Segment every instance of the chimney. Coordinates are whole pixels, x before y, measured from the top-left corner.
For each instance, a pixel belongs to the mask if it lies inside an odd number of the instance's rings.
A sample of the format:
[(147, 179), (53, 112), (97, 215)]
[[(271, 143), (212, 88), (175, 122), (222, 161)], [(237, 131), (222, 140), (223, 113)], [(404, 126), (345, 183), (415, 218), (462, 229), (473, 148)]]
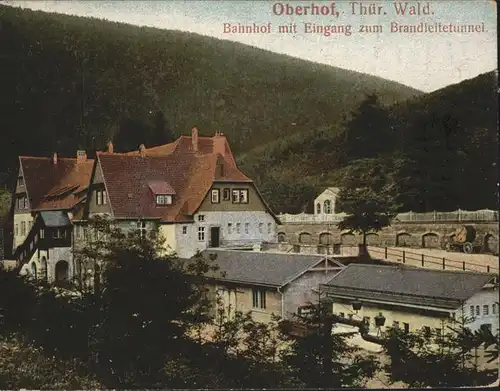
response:
[(109, 141), (107, 145), (108, 150), (107, 151), (108, 153), (113, 154), (114, 152), (114, 147), (112, 141)]
[(53, 164), (57, 164), (58, 160), (58, 157), (56, 152), (55, 151), (51, 159), (52, 163)]
[(215, 136), (211, 139), (213, 139), (213, 153), (216, 154), (220, 154), (221, 156), (225, 156), (226, 154), (226, 140), (225, 136), (221, 133), (216, 131)]
[(193, 151), (197, 152), (198, 150), (198, 130), (195, 126), (192, 130), (192, 145)]
[(78, 164), (83, 163), (87, 161), (87, 156), (86, 151), (82, 150), (78, 150), (77, 153), (77, 162)]
[(141, 157), (145, 157), (146, 155), (146, 148), (144, 144), (141, 144), (139, 147), (139, 154)]

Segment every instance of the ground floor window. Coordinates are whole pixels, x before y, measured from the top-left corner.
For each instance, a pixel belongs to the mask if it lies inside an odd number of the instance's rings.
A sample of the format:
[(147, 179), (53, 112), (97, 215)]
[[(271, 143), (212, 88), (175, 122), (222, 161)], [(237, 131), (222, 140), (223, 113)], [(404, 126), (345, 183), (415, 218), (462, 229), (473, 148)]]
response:
[(253, 297), (253, 308), (265, 309), (266, 307), (266, 292), (263, 290), (257, 289), (253, 289), (252, 293)]
[(205, 227), (199, 227), (198, 230), (198, 240), (201, 241), (205, 241)]

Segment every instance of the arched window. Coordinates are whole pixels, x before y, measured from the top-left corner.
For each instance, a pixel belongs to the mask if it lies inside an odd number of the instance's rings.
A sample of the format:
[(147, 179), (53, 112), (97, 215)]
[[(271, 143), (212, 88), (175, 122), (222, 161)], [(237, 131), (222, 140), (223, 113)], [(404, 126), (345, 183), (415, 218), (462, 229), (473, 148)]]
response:
[(46, 282), (48, 279), (48, 273), (47, 264), (47, 260), (45, 256), (44, 255), (41, 259), (41, 269), (42, 277)]
[(34, 278), (37, 279), (38, 275), (37, 277), (37, 267), (35, 262), (32, 262), (31, 265), (31, 273)]
[(316, 212), (317, 214), (321, 214), (321, 203), (318, 202), (316, 206)]
[(325, 200), (324, 203), (324, 212), (325, 214), (329, 214), (333, 213), (331, 211), (331, 201), (329, 200)]

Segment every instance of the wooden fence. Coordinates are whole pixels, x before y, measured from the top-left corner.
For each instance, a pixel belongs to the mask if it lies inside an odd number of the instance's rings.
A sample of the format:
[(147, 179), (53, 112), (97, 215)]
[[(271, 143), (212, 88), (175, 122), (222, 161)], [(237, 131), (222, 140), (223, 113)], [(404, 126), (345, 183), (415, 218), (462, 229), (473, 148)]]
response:
[(439, 257), (426, 254), (386, 247), (375, 247), (369, 246), (368, 250), (371, 256), (393, 262), (397, 262), (408, 265), (429, 268), (447, 270), (457, 270), (481, 272), (492, 273), (499, 274), (499, 268), (491, 265), (487, 262), (483, 263), (454, 260), (443, 257)]

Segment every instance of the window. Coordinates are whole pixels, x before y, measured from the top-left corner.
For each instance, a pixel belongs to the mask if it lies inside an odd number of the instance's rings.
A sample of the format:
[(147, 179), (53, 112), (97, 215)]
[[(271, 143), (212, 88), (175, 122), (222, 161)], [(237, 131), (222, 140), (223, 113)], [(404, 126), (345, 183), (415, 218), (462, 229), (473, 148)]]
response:
[(480, 314), (480, 307), (478, 304), (476, 307), (476, 316), (479, 316)]
[(107, 203), (107, 194), (106, 190), (102, 189), (98, 189), (100, 190), (96, 190), (96, 205), (106, 205)]
[(15, 225), (15, 236), (19, 236), (19, 225), (17, 222)]
[(28, 209), (28, 202), (27, 197), (23, 195), (19, 198), (18, 199), (18, 209), (21, 210)]
[(140, 238), (141, 237), (145, 237), (146, 231), (147, 226), (145, 221), (138, 221), (137, 224), (137, 228), (139, 231)]
[(44, 229), (40, 229), (40, 239), (44, 239)]
[(322, 204), (318, 203), (316, 205), (316, 212), (317, 214), (321, 214), (321, 205)]
[(405, 333), (409, 333), (410, 328), (409, 327), (409, 323), (403, 323), (404, 331)]
[(232, 193), (232, 202), (235, 203), (239, 203), (240, 201), (240, 194), (239, 190), (233, 190)]
[(431, 331), (430, 327), (426, 326), (423, 327), (424, 335), (428, 337), (431, 335)]
[(233, 189), (232, 192), (232, 202), (235, 203), (241, 203), (245, 204), (248, 203), (248, 190), (246, 189)]
[(248, 190), (244, 189), (246, 190), (240, 190), (240, 203), (248, 204)]
[(493, 303), (492, 306), (492, 314), (496, 314), (496, 303)]
[(370, 317), (364, 316), (363, 319), (363, 323), (367, 325), (371, 324), (370, 323)]
[(341, 318), (345, 318), (345, 314), (342, 312), (340, 312), (339, 315)]
[(188, 227), (187, 226), (183, 226), (182, 228), (182, 232), (185, 236), (187, 233), (187, 229)]
[(253, 298), (253, 308), (265, 309), (266, 307), (266, 301), (265, 290), (254, 289), (252, 290)]
[(474, 317), (475, 313), (474, 312), (474, 306), (470, 306), (470, 317)]
[(242, 224), (238, 223), (236, 225), (236, 233), (239, 234), (240, 234), (240, 229), (241, 225)]
[(23, 178), (22, 176), (19, 176), (17, 180), (17, 186), (22, 186), (24, 185)]
[(483, 305), (483, 316), (489, 315), (489, 305)]
[(205, 220), (205, 216), (203, 215), (199, 215), (198, 217), (198, 221), (200, 222), (204, 222)]
[(249, 223), (245, 223), (245, 234), (249, 234)]
[(52, 233), (53, 240), (54, 239), (60, 239), (62, 238), (62, 234), (61, 229), (55, 229)]
[(325, 214), (329, 214), (333, 213), (331, 211), (331, 201), (329, 200), (325, 200), (324, 203), (324, 212)]
[(26, 234), (26, 222), (22, 221), (21, 224), (21, 236), (27, 235)]
[(259, 228), (258, 226), (259, 232), (259, 233), (263, 233), (263, 223), (259, 223)]
[(231, 192), (229, 188), (224, 188), (223, 191), (223, 201), (229, 201), (231, 198)]
[(393, 328), (399, 328), (399, 321), (393, 321)]
[(273, 224), (269, 223), (268, 222), (267, 229), (268, 234), (271, 234), (272, 232), (272, 225)]
[(81, 239), (82, 235), (82, 227), (77, 225), (75, 227), (75, 238), (77, 239)]
[(199, 227), (198, 230), (198, 240), (201, 241), (205, 241), (205, 227)]
[(168, 205), (172, 204), (172, 196), (170, 195), (156, 195), (156, 205), (159, 206)]
[(232, 223), (228, 223), (228, 234), (232, 234)]
[(220, 201), (220, 193), (219, 189), (212, 189), (211, 194), (211, 202), (214, 203), (219, 203)]

